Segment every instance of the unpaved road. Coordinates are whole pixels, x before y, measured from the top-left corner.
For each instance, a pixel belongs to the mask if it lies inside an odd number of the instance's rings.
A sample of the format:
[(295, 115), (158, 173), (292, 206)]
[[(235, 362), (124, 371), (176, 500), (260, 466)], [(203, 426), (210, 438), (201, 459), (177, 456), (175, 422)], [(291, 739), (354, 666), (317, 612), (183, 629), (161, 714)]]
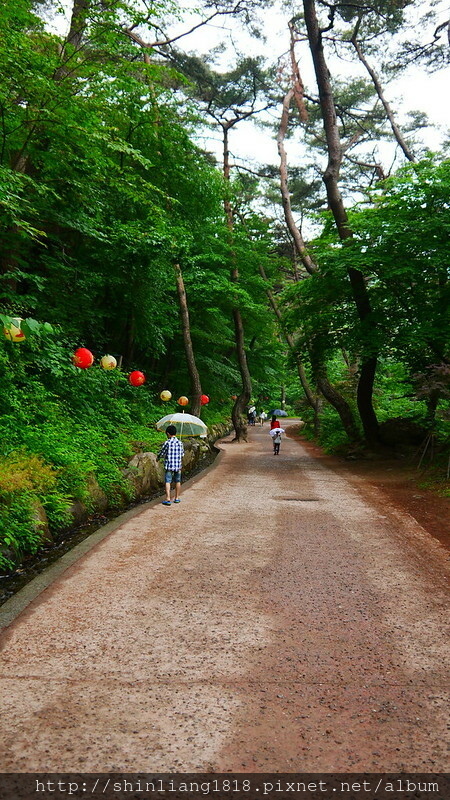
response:
[(3, 739), (0, 772), (196, 772), (435, 772), (448, 770), (447, 739), (448, 638), (445, 628), (449, 587), (443, 547), (408, 516), (359, 489), (311, 456), (297, 441), (284, 439), (279, 457), (273, 456), (267, 429), (254, 428), (247, 445), (225, 444), (217, 465), (185, 486), (180, 506), (165, 507), (155, 501), (98, 544), (35, 599), (3, 632), (1, 670)]

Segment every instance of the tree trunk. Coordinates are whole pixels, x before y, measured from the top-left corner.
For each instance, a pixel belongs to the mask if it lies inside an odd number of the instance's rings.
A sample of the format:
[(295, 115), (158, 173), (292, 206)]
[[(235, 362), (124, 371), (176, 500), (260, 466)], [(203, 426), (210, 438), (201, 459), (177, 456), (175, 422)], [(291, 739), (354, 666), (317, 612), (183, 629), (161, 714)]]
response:
[(124, 360), (127, 365), (131, 366), (134, 358), (135, 340), (135, 318), (134, 313), (131, 309), (127, 318), (125, 334)]
[(295, 222), (292, 212), (288, 184), (287, 161), (286, 151), (284, 145), (284, 141), (288, 124), (290, 104), (294, 95), (294, 90), (292, 87), (284, 97), (282, 114), (277, 137), (277, 145), (280, 158), (280, 185), (283, 209), (286, 223), (293, 239), (295, 249), (308, 273), (313, 274), (317, 271), (317, 266), (312, 260), (307, 251), (306, 246), (300, 231)]
[[(311, 359), (311, 364), (318, 387), (323, 396), (336, 410), (341, 420), (344, 429), (351, 441), (356, 442), (361, 439), (352, 410), (346, 400), (332, 385), (328, 379), (325, 365), (319, 361), (318, 357), (313, 355)], [(304, 367), (296, 351), (292, 337), (283, 327), (281, 313), (270, 290), (266, 290), (272, 308), (279, 321), (287, 343), (296, 360), (298, 375), (308, 403), (314, 411), (314, 426), (315, 436), (318, 436), (320, 423), (319, 416), (321, 403), (319, 397), (315, 397), (308, 382)], [(264, 269), (260, 267), (261, 276), (267, 281)]]
[(361, 442), (361, 436), (355, 422), (354, 416), (351, 408), (345, 399), (332, 385), (328, 379), (325, 368), (319, 355), (313, 349), (310, 356), (314, 374), (321, 392), (325, 398), (333, 407), (337, 412), (341, 420), (342, 425), (348, 437), (351, 442)]
[[(314, 395), (309, 384), (304, 367), (300, 358), (296, 351), (292, 337), (285, 329), (283, 324), (281, 312), (270, 289), (267, 289), (266, 291), (269, 302), (279, 323), (285, 339), (288, 346), (295, 358), (300, 382), (304, 392), (307, 401), (310, 407), (317, 413), (318, 400)], [(267, 277), (264, 268), (260, 264), (260, 273), (263, 279), (267, 282)]]
[(441, 390), (436, 388), (431, 390), (428, 396), (424, 398), (426, 403), (427, 411), (427, 422), (430, 427), (433, 428), (435, 424), (436, 420), (436, 414), (439, 401), (441, 393)]
[(320, 432), (320, 415), (322, 408), (322, 401), (320, 397), (317, 397), (317, 403), (316, 408), (314, 414), (314, 423), (313, 421), (314, 429), (314, 435), (315, 439), (318, 439)]
[(180, 311), (181, 324), (182, 328), (186, 361), (190, 378), (191, 404), (191, 413), (196, 416), (200, 414), (201, 406), (200, 400), (202, 393), (202, 389), (199, 375), (195, 359), (190, 330), (190, 323), (188, 307), (183, 277), (180, 265), (174, 262), (178, 298)]
[(243, 413), (250, 400), (252, 389), (251, 379), (247, 364), (244, 337), (244, 330), (241, 315), (239, 309), (233, 308), (233, 317), (235, 330), (236, 350), (242, 381), (242, 390), (236, 401), (232, 410), (232, 419), (235, 432), (235, 440), (240, 441), (242, 440), (247, 441), (247, 424), (243, 417)]
[[(64, 62), (67, 55), (67, 44), (76, 52), (80, 49), (86, 24), (86, 20), (90, 5), (91, 0), (73, 0), (70, 27), (61, 52), (61, 61)], [(54, 77), (58, 80), (64, 77), (68, 72), (63, 62)], [(71, 54), (69, 53), (69, 59)]]
[(335, 409), (339, 415), (344, 429), (348, 437), (351, 442), (361, 442), (361, 437), (355, 423), (353, 413), (349, 405), (342, 395), (336, 391), (320, 367), (316, 374), (319, 387), (324, 397)]
[[(236, 304), (232, 311), (235, 332), (236, 354), (242, 382), (242, 390), (237, 399), (232, 410), (232, 419), (235, 432), (235, 441), (247, 440), (247, 426), (243, 416), (244, 409), (249, 403), (252, 391), (251, 377), (249, 372), (246, 354), (244, 328), (240, 310)], [(223, 174), (226, 182), (230, 180), (229, 150), (228, 145), (228, 127), (223, 124)], [(224, 207), (228, 229), (230, 234), (230, 241), (232, 241), (233, 225), (233, 217), (231, 204), (227, 196), (224, 202)], [(231, 281), (237, 284), (239, 280), (239, 272), (234, 251), (232, 251)]]
[(373, 406), (373, 390), (377, 366), (377, 358), (375, 357), (365, 359), (361, 365), (357, 389), (357, 405), (361, 421), (363, 425), (364, 433), (367, 442), (373, 444), (378, 444), (380, 440), (379, 431), (379, 424)]
[[(342, 151), (330, 75), (323, 50), (322, 37), (316, 14), (315, 0), (303, 0), (305, 19), (318, 88), (328, 152), (328, 161), (323, 177), (329, 203), (340, 238), (344, 241), (353, 236), (339, 189), (339, 175), (342, 158)], [(376, 370), (377, 359), (368, 336), (363, 333), (363, 353), (357, 395), (358, 410), (367, 441), (376, 443), (379, 439), (379, 426), (373, 406), (373, 387)], [(357, 269), (351, 268), (348, 273), (354, 300), (359, 318), (367, 331), (369, 319), (372, 313), (368, 292), (363, 273)]]

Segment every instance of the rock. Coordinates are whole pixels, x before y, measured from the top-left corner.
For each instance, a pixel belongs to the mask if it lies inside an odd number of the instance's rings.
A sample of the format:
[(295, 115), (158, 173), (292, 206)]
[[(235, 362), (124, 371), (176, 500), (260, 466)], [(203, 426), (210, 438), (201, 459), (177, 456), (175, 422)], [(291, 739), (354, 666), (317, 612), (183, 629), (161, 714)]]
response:
[(194, 466), (196, 462), (196, 455), (195, 448), (186, 444), (185, 447), (185, 453), (183, 459), (183, 469), (185, 473), (191, 470)]
[(43, 541), (48, 541), (52, 542), (53, 538), (49, 528), (48, 518), (45, 509), (37, 499), (33, 499), (32, 504), (32, 520), (33, 528), (39, 535)]
[(164, 481), (164, 469), (162, 464), (156, 460), (156, 455), (151, 452), (139, 452), (132, 458), (124, 472), (124, 476), (133, 486), (134, 492), (137, 497), (144, 496), (159, 487)]
[(69, 507), (68, 512), (73, 519), (76, 524), (80, 524), (86, 520), (88, 516), (88, 511), (86, 505), (80, 501), (76, 501)]
[(86, 487), (89, 497), (88, 503), (86, 505), (96, 511), (103, 511), (107, 509), (109, 502), (106, 495), (100, 487), (94, 474), (90, 473), (87, 478), (87, 485)]
[[(164, 487), (164, 464), (156, 460), (156, 455), (152, 452), (137, 452), (122, 473), (132, 488), (132, 492), (135, 499), (144, 498)], [(194, 438), (184, 440), (185, 452), (183, 463), (183, 476), (186, 480), (191, 471), (207, 456), (213, 451), (213, 445), (216, 440), (225, 436), (230, 432), (230, 425), (219, 425), (210, 427), (207, 439)], [(83, 524), (93, 512), (104, 512), (110, 504), (108, 498), (99, 485), (95, 476), (92, 472), (88, 477), (86, 486), (88, 497), (85, 502), (76, 501), (70, 506), (69, 511), (75, 525)], [(39, 517), (38, 524), (48, 532), (48, 522), (45, 528), (46, 518)], [(123, 492), (123, 502), (118, 504), (118, 512), (121, 506), (126, 507), (129, 500)]]

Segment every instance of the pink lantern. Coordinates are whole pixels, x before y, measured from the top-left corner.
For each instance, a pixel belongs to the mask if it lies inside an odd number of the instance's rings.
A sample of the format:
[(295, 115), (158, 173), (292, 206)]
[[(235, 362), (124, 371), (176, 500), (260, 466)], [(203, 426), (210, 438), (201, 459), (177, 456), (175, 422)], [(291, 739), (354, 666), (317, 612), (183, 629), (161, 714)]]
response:
[(207, 395), (202, 394), (200, 397), (200, 403), (202, 406), (208, 404), (210, 399), (209, 398)]
[(146, 380), (145, 375), (140, 371), (136, 371), (138, 370), (132, 372), (129, 376), (129, 383), (133, 386), (141, 386)]
[(92, 366), (94, 361), (94, 357), (91, 351), (86, 348), (81, 347), (76, 350), (73, 356), (73, 361), (74, 365), (81, 369), (86, 369)]

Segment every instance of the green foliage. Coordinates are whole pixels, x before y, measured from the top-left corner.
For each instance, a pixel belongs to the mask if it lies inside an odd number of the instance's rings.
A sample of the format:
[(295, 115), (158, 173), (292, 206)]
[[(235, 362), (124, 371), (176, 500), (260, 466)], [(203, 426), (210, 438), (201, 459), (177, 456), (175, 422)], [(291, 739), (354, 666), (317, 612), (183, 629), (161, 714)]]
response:
[(63, 502), (64, 498), (58, 498), (56, 471), (35, 453), (28, 453), (23, 449), (11, 453), (7, 456), (0, 457), (0, 568), (12, 566), (14, 555), (20, 555), (28, 552), (35, 553), (42, 541), (39, 531), (39, 527), (33, 515), (33, 501), (37, 499), (44, 504), (54, 504)]
[[(70, 43), (48, 32), (39, 16), (40, 3), (20, 0), (0, 7), (0, 326), (8, 329), (17, 317), (26, 339), (20, 343), (0, 339), (0, 516), (2, 564), (40, 546), (39, 525), (32, 519), (36, 500), (45, 508), (52, 531), (68, 524), (68, 507), (75, 501), (90, 505), (89, 482), (95, 481), (113, 506), (132, 498), (121, 471), (136, 449), (156, 449), (164, 437), (153, 429), (152, 422), (170, 409), (157, 399), (162, 388), (170, 388), (175, 398), (189, 391), (173, 264), (181, 264), (189, 308), (192, 340), (203, 389), (212, 399), (201, 415), (211, 425), (227, 416), (241, 380), (236, 360), (233, 309), (240, 309), (255, 402), (268, 408), (279, 404), (283, 386), (290, 406), (297, 407), (300, 395), (294, 355), (287, 361), (283, 333), (290, 332), (314, 389), (313, 355), (324, 362), (334, 383), (353, 408), (359, 363), (375, 351), (381, 356), (375, 398), (380, 419), (401, 415), (430, 420), (434, 413), (440, 435), (445, 436), (447, 397), (442, 382), (448, 358), (448, 306), (449, 165), (427, 161), (405, 169), (350, 214), (354, 237), (342, 246), (328, 220), (311, 248), (321, 266), (318, 274), (292, 284), (291, 246), (277, 224), (250, 210), (262, 187), (255, 174), (226, 182), (210, 157), (194, 145), (201, 123), (194, 104), (200, 99), (217, 122), (247, 117), (273, 103), (273, 72), (258, 58), (242, 58), (234, 70), (216, 72), (205, 58), (145, 50), (124, 31), (146, 30), (159, 39), (163, 21), (179, 16), (178, 5), (165, 0), (146, 6), (128, 0), (115, 4), (88, 4), (79, 17), (77, 35)], [(386, 135), (385, 121), (368, 82), (333, 80), (346, 154), (351, 158), (355, 147)], [(406, 3), (377, 2), (361, 12), (364, 37), (377, 41), (383, 19), (391, 30), (399, 26)], [(316, 150), (313, 162), (293, 171), (293, 204), (299, 208), (319, 208)], [(348, 276), (353, 268), (365, 274), (374, 314), (362, 324), (356, 316)], [(81, 372), (70, 361), (74, 349), (83, 344), (98, 358), (108, 352), (120, 359), (122, 369), (107, 373), (98, 366)], [(335, 412), (325, 404), (321, 439), (330, 447), (339, 445), (343, 436)], [(315, 148), (323, 144), (322, 122), (312, 102), (306, 137)], [(348, 52), (348, 22), (354, 28), (355, 9), (342, 3), (335, 11), (345, 29), (340, 46)], [(282, 331), (269, 311), (267, 290), (273, 288), (283, 312)], [(134, 367), (145, 370), (148, 382), (138, 390), (130, 387), (125, 374)], [(234, 209), (232, 241), (224, 213), (225, 196)], [(349, 176), (352, 194), (357, 168), (356, 161)], [(239, 283), (230, 280), (231, 267), (239, 272)]]
[(34, 503), (38, 501), (45, 508), (51, 531), (57, 532), (68, 525), (71, 519), (68, 513), (69, 506), (77, 499), (91, 509), (92, 499), (88, 489), (91, 478), (96, 480), (112, 506), (132, 498), (129, 484), (123, 479), (122, 470), (136, 449), (157, 450), (164, 436), (153, 429), (153, 424), (162, 411), (154, 400), (151, 384), (134, 390), (122, 373), (104, 371), (99, 365), (83, 372), (71, 364), (72, 349), (61, 337), (56, 343), (52, 337), (56, 334), (40, 326), (45, 332), (40, 337), (36, 335), (19, 344), (0, 339), (0, 521), (1, 525), (0, 550), (0, 564), (8, 567), (16, 557), (37, 551), (42, 539), (33, 516)]
[[(362, 357), (378, 354), (378, 368), (374, 400), (380, 422), (391, 417), (410, 417), (428, 425), (436, 423), (441, 436), (445, 436), (441, 411), (448, 405), (449, 312), (450, 306), (448, 260), (450, 162), (435, 163), (429, 159), (404, 168), (372, 194), (371, 204), (354, 208), (349, 215), (353, 237), (341, 243), (327, 215), (321, 236), (312, 243), (311, 249), (320, 265), (318, 273), (284, 289), (282, 297), (284, 308), (284, 323), (296, 338), (298, 350), (306, 363), (312, 356), (326, 362), (329, 377), (350, 404), (354, 404), (356, 381)], [(348, 276), (351, 270), (358, 270), (364, 275), (370, 296), (372, 312), (363, 324), (358, 318), (352, 300)], [(343, 352), (348, 363), (347, 376), (336, 371), (336, 365), (344, 363), (338, 355)]]

